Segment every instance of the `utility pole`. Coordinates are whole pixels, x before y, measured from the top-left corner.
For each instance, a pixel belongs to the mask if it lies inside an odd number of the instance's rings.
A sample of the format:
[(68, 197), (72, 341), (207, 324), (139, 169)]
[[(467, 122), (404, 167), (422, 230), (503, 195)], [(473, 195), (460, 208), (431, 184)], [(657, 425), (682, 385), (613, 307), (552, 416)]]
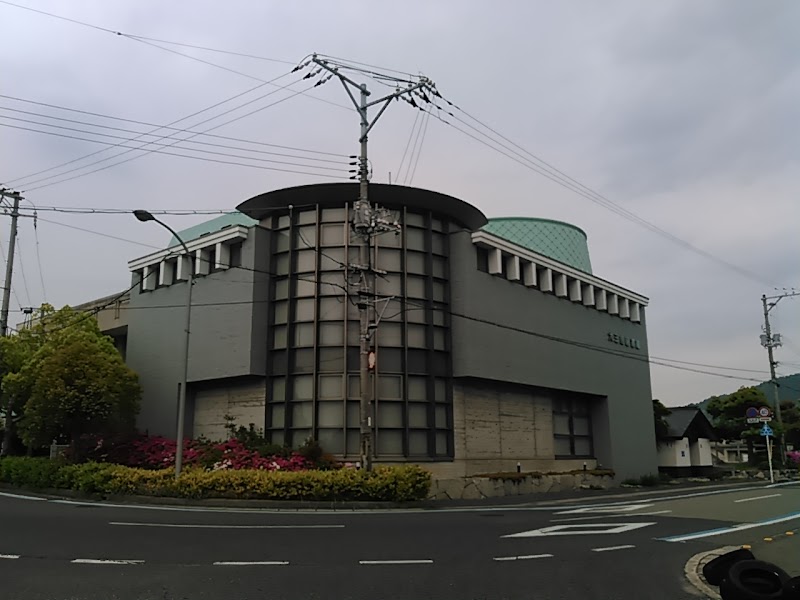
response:
[[(360, 320), (360, 361), (359, 365), (360, 393), (360, 455), (362, 468), (368, 471), (372, 469), (373, 455), (372, 385), (370, 379), (370, 364), (374, 335), (378, 324), (374, 316), (375, 298), (373, 288), (374, 275), (382, 273), (372, 264), (372, 240), (375, 236), (389, 232), (400, 233), (401, 228), (389, 211), (370, 204), (369, 189), (368, 134), (392, 101), (401, 98), (416, 108), (423, 110), (414, 100), (414, 96), (430, 103), (426, 91), (438, 97), (435, 85), (427, 77), (421, 76), (404, 79), (390, 74), (378, 73), (340, 61), (314, 54), (311, 59), (296, 67), (295, 72), (313, 64), (318, 68), (307, 73), (303, 79), (310, 79), (327, 72), (313, 87), (323, 84), (335, 76), (339, 79), (353, 103), (360, 119), (360, 153), (352, 166), (357, 166), (356, 175), (350, 178), (359, 180), (359, 195), (353, 206), (352, 230), (357, 234), (359, 242), (359, 264), (348, 264), (349, 272), (358, 274), (358, 305)], [(369, 101), (371, 93), (365, 83), (357, 83), (342, 71), (378, 76), (383, 83), (395, 84), (395, 91), (379, 98)], [(369, 109), (380, 104), (377, 114), (370, 120), (368, 113)]]
[(778, 303), (782, 298), (799, 296), (800, 292), (792, 291), (769, 297), (762, 295), (762, 301), (764, 320), (764, 334), (761, 335), (761, 344), (767, 349), (770, 369), (770, 379), (773, 392), (773, 401), (776, 418), (780, 427), (780, 444), (781, 462), (785, 464), (786, 460), (785, 451), (785, 437), (775, 368), (778, 364), (774, 359), (773, 348), (783, 345), (780, 334), (773, 334), (769, 318), (769, 313)]
[(22, 196), (17, 192), (4, 188), (0, 188), (0, 199), (9, 198), (13, 200), (11, 211), (11, 224), (5, 276), (2, 299), (2, 306), (0, 310), (0, 336), (5, 337), (8, 331), (8, 319), (11, 289), (13, 272), (13, 265), (17, 232), (17, 224), (19, 216), (19, 206)]

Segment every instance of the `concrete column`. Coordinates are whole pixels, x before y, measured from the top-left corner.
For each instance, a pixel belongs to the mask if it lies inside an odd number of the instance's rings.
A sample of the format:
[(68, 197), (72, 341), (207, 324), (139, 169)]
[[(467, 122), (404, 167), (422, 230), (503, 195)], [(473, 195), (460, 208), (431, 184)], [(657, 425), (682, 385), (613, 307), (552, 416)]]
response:
[(498, 249), (494, 248), (489, 250), (489, 273), (495, 275), (502, 273), (502, 252)]
[(585, 306), (595, 306), (595, 287), (591, 284), (583, 284), (583, 288), (582, 293), (583, 298), (582, 301)]
[(539, 274), (539, 287), (542, 292), (552, 292), (554, 288), (553, 283), (553, 274), (552, 270), (548, 268), (543, 268)]
[(176, 269), (176, 280), (181, 281), (188, 280), (191, 272), (191, 257), (184, 254), (178, 256), (177, 260)]
[(607, 311), (607, 294), (606, 290), (602, 289), (595, 289), (595, 303), (597, 310), (602, 311)]
[(216, 244), (216, 254), (215, 269), (228, 269), (230, 266), (230, 246), (226, 244), (220, 242)]
[(568, 295), (567, 284), (567, 275), (560, 273), (555, 275), (555, 292), (556, 296), (561, 297), (565, 297)]
[(210, 271), (210, 251), (207, 249), (199, 249), (196, 251), (195, 270), (195, 274), (200, 275), (208, 275)]
[(630, 304), (630, 317), (631, 321), (637, 323), (641, 322), (640, 304), (635, 302)]
[(607, 293), (608, 313), (614, 315), (619, 315), (619, 299), (617, 295), (613, 293)]
[(155, 289), (157, 280), (158, 272), (154, 266), (144, 266), (142, 273), (142, 289), (145, 291), (151, 291)]
[(525, 262), (523, 265), (523, 282), (525, 286), (531, 287), (535, 287), (537, 284), (537, 271), (535, 263)]
[(619, 298), (619, 314), (621, 318), (626, 319), (630, 318), (629, 300), (626, 298)]
[(511, 281), (518, 281), (521, 279), (520, 272), (520, 260), (518, 256), (514, 255), (509, 255), (511, 256), (506, 257), (506, 267), (507, 279)]
[(582, 292), (581, 281), (573, 279), (569, 281), (569, 299), (574, 302), (582, 302)]
[(171, 285), (174, 281), (174, 270), (175, 264), (170, 260), (162, 260), (159, 264), (159, 274), (158, 283), (160, 286)]

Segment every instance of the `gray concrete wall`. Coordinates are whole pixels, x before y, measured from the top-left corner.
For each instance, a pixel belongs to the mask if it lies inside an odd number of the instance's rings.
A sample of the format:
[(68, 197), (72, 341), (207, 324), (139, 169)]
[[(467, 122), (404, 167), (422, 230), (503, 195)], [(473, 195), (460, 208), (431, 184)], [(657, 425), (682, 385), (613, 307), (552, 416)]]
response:
[[(556, 296), (478, 270), (475, 251), (468, 231), (451, 234), (450, 284), (451, 288), (453, 358), (454, 378), (469, 377), (585, 393), (606, 397), (605, 401), (599, 398), (593, 412), (595, 455), (603, 467), (613, 468), (622, 478), (657, 472), (656, 448), (652, 416), (651, 393), (644, 309), (641, 323), (634, 323)], [(602, 347), (609, 351), (634, 351), (608, 341), (608, 333), (639, 339), (641, 347), (637, 352), (643, 360), (634, 360), (537, 337), (523, 332), (533, 332)], [(476, 320), (461, 318), (460, 313)]]
[(235, 380), (224, 380), (197, 388), (193, 394), (193, 432), (195, 437), (201, 436), (214, 441), (227, 439), (228, 435), (226, 417), (234, 417), (233, 425), (248, 427), (252, 424), (258, 430), (263, 431), (266, 413), (265, 381), (261, 378), (242, 378)]
[[(269, 231), (252, 228), (242, 247), (242, 268), (232, 268), (196, 278), (193, 291), (189, 370), (189, 392), (191, 396), (193, 382), (254, 375), (263, 376), (265, 372), (268, 274), (253, 271), (269, 271)], [(147, 292), (132, 289), (129, 312), (127, 364), (140, 375), (143, 390), (142, 406), (138, 422), (139, 429), (155, 434), (174, 435), (177, 410), (178, 384), (181, 376), (186, 282), (180, 282)], [(187, 435), (191, 434), (191, 418), (187, 411)], [(191, 409), (191, 398), (187, 406)]]

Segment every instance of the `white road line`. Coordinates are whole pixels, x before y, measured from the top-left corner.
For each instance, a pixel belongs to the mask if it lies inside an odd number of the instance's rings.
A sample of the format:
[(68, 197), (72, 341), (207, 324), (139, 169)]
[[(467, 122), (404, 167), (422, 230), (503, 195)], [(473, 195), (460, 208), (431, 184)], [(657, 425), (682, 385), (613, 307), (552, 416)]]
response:
[(424, 564), (433, 564), (434, 561), (430, 559), (418, 559), (416, 560), (363, 560), (359, 561), (359, 565), (401, 565)]
[(747, 498), (736, 500), (735, 499), (734, 503), (739, 503), (753, 501), (760, 500), (777, 497), (782, 496), (782, 494), (778, 493), (774, 494), (756, 497)]
[[(631, 515), (626, 513), (621, 513), (617, 515), (605, 513), (605, 514), (592, 516), (565, 518), (551, 519), (550, 522), (566, 522), (577, 521), (592, 520), (606, 518), (627, 518)], [(636, 517), (643, 516), (647, 516), (671, 513), (671, 510), (662, 510), (660, 511), (656, 511), (640, 513), (636, 513)]]
[(290, 563), (287, 561), (218, 561), (213, 563), (213, 565), (218, 566), (284, 566)]
[(45, 498), (39, 497), (26, 495), (16, 494), (4, 492), (0, 492), (0, 496), (5, 497), (17, 499), (39, 501), (43, 501), (47, 499)]
[(607, 547), (595, 548), (591, 550), (594, 552), (600, 552), (613, 551), (625, 549), (635, 548), (635, 545), (621, 545), (617, 546)]
[(796, 512), (771, 519), (750, 523), (746, 523), (738, 525), (676, 536), (672, 536), (658, 539), (669, 542), (681, 542), (726, 534), (755, 528), (800, 519), (800, 512)]
[(109, 522), (109, 525), (118, 526), (158, 527), (167, 528), (187, 528), (210, 529), (323, 529), (344, 528), (346, 525), (327, 525), (323, 524), (317, 525), (226, 525), (204, 524), (182, 524), (160, 523), (117, 522)]
[(503, 557), (494, 557), (493, 560), (496, 561), (506, 561), (527, 560), (543, 558), (549, 558), (554, 556), (551, 554), (540, 554), (536, 555), (526, 555)]
[(70, 562), (76, 564), (94, 564), (99, 565), (103, 564), (120, 565), (132, 565), (143, 564), (144, 560), (111, 559), (110, 559), (75, 559)]
[(0, 559), (7, 559), (12, 560), (19, 559), (21, 555), (4, 554), (0, 554)]

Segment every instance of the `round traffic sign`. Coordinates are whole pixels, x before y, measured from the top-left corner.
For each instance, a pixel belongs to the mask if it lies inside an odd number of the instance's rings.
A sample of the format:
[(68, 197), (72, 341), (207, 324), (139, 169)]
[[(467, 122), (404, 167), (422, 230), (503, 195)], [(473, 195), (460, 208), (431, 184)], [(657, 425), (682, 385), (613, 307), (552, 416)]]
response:
[(771, 416), (772, 412), (771, 411), (768, 407), (761, 407), (758, 412), (759, 412), (759, 416), (763, 417), (767, 417)]

